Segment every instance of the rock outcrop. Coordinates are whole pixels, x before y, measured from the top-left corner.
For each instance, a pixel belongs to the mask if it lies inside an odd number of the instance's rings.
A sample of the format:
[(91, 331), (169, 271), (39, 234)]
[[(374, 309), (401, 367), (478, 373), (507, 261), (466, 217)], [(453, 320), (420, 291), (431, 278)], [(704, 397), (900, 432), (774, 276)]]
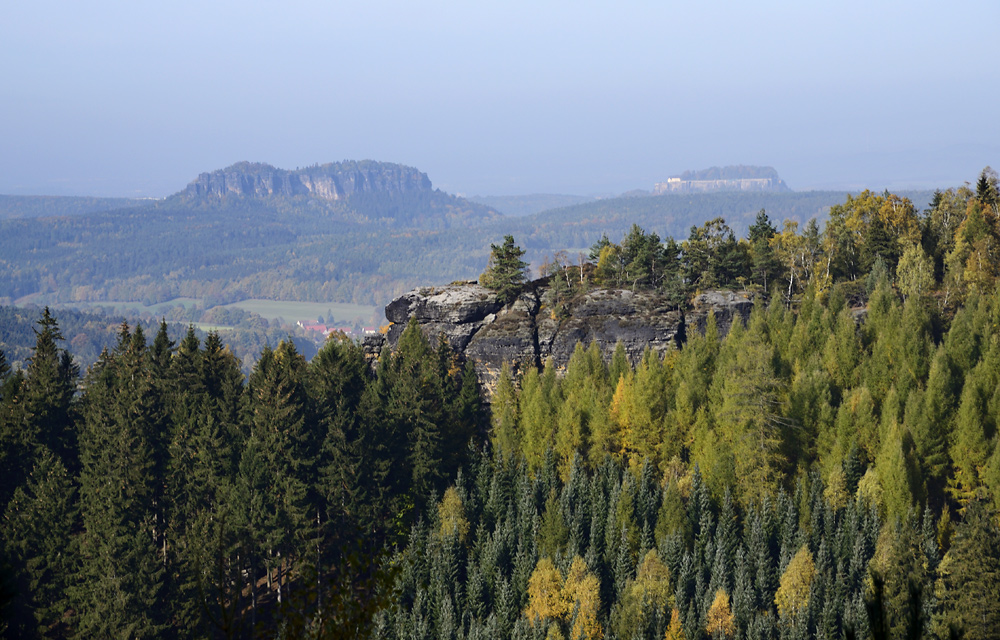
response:
[(244, 197), (298, 196), (310, 195), (327, 200), (340, 200), (355, 194), (379, 192), (396, 193), (433, 190), (428, 176), (414, 168), (397, 164), (371, 161), (323, 164), (293, 171), (280, 169), (264, 163), (241, 162), (220, 170), (201, 174), (180, 193), (185, 197), (191, 198), (235, 196)]
[(721, 335), (725, 335), (735, 320), (748, 318), (752, 305), (748, 297), (729, 292), (709, 291), (696, 296), (690, 311), (684, 313), (671, 307), (666, 298), (656, 292), (615, 289), (594, 289), (559, 302), (544, 279), (529, 284), (515, 301), (505, 306), (498, 304), (494, 292), (473, 282), (415, 289), (387, 305), (385, 313), (391, 324), (386, 334), (366, 338), (365, 349), (370, 358), (376, 359), (384, 348), (394, 349), (411, 318), (418, 322), (427, 338), (435, 344), (442, 335), (452, 348), (474, 363), (480, 381), (489, 392), (493, 389), (502, 365), (508, 362), (515, 371), (530, 366), (539, 367), (550, 357), (559, 370), (566, 366), (578, 342), (586, 346), (595, 342), (607, 360), (620, 342), (631, 363), (637, 363), (647, 348), (659, 353), (676, 348), (684, 341), (686, 330), (704, 331), (709, 311), (714, 312)]
[(685, 315), (687, 326), (704, 335), (710, 311), (714, 315), (720, 336), (726, 336), (737, 316), (744, 322), (749, 316), (753, 306), (753, 301), (748, 294), (740, 292), (717, 290), (710, 290), (698, 294), (691, 300), (691, 307)]

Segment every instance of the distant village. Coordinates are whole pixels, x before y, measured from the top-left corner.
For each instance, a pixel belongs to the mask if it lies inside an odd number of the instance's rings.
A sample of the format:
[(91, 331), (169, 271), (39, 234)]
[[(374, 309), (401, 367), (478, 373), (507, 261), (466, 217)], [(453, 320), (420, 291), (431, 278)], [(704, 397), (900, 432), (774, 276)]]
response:
[(358, 338), (368, 335), (373, 335), (379, 333), (379, 327), (375, 326), (367, 326), (363, 327), (355, 326), (333, 326), (315, 321), (300, 321), (296, 324), (306, 332), (316, 332), (326, 337), (333, 333), (338, 332), (342, 333), (349, 337)]

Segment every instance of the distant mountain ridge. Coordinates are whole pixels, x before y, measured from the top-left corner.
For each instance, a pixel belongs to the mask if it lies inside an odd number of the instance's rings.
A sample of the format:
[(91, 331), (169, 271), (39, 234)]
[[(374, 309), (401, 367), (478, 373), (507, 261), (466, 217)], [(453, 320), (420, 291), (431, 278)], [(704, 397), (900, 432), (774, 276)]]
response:
[(294, 170), (284, 170), (265, 163), (239, 162), (223, 169), (201, 174), (176, 196), (186, 199), (233, 196), (259, 198), (274, 197), (312, 196), (328, 200), (341, 200), (356, 194), (381, 192), (389, 193), (430, 192), (433, 186), (427, 175), (412, 167), (398, 164), (366, 160), (330, 163)]
[(596, 201), (598, 197), (573, 195), (540, 193), (534, 194), (507, 196), (472, 196), (467, 198), (472, 201), (493, 208), (507, 216), (517, 217), (531, 215), (552, 209), (576, 205)]

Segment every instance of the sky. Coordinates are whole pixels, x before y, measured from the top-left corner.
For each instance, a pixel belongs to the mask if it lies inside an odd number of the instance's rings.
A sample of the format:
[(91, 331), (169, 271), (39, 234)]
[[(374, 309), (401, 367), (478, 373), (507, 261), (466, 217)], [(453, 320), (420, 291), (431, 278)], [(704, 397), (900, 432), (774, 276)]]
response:
[(684, 170), (738, 164), (773, 166), (794, 190), (821, 189), (948, 187), (975, 180), (983, 166), (1000, 164), (1000, 1), (920, 2), (761, 0), (752, 1), (564, 2), (411, 2), (309, 0), (169, 3), (36, 1), (6, 3), (0, 23), (0, 194), (162, 197), (181, 189), (199, 174), (249, 159), (288, 168), (347, 159), (370, 159), (408, 164), (426, 172), (437, 188), (465, 195), (567, 194), (606, 195), (644, 188)]

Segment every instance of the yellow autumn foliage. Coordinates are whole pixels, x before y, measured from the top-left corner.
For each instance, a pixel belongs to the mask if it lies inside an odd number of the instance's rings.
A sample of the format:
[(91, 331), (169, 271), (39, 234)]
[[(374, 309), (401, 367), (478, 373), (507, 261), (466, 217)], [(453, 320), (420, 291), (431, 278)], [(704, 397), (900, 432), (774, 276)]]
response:
[(776, 593), (775, 600), (779, 615), (794, 615), (808, 604), (811, 586), (815, 573), (815, 567), (813, 557), (807, 546), (803, 545), (789, 563), (780, 579), (780, 585)]
[(568, 604), (567, 618), (575, 615), (569, 637), (575, 639), (589, 640), (603, 636), (602, 628), (597, 619), (598, 612), (600, 608), (600, 586), (597, 577), (587, 570), (587, 566), (582, 558), (576, 555), (567, 576), (563, 590), (564, 599)]
[(529, 579), (528, 588), (529, 603), (523, 614), (532, 622), (562, 619), (566, 615), (567, 603), (563, 593), (563, 576), (549, 557), (543, 557), (538, 562), (534, 571)]
[(732, 614), (728, 595), (725, 591), (720, 589), (716, 593), (712, 604), (707, 615), (706, 631), (713, 636), (722, 636), (727, 638), (733, 636), (735, 632), (735, 624), (733, 614)]
[(666, 630), (664, 640), (687, 640), (682, 626), (678, 609), (675, 607), (672, 609), (670, 621)]
[[(549, 557), (540, 559), (529, 580), (528, 589), (529, 603), (523, 614), (534, 623), (552, 621), (567, 625), (572, 624), (567, 637), (575, 639), (589, 640), (602, 637), (603, 632), (597, 617), (600, 606), (599, 583), (596, 576), (589, 572), (583, 559), (576, 556), (565, 579)], [(554, 624), (548, 634), (563, 633)]]
[(457, 491), (454, 486), (447, 488), (438, 509), (440, 527), (439, 534), (444, 537), (456, 532), (460, 541), (464, 543), (468, 534), (470, 526), (468, 521), (465, 517), (463, 504)]

